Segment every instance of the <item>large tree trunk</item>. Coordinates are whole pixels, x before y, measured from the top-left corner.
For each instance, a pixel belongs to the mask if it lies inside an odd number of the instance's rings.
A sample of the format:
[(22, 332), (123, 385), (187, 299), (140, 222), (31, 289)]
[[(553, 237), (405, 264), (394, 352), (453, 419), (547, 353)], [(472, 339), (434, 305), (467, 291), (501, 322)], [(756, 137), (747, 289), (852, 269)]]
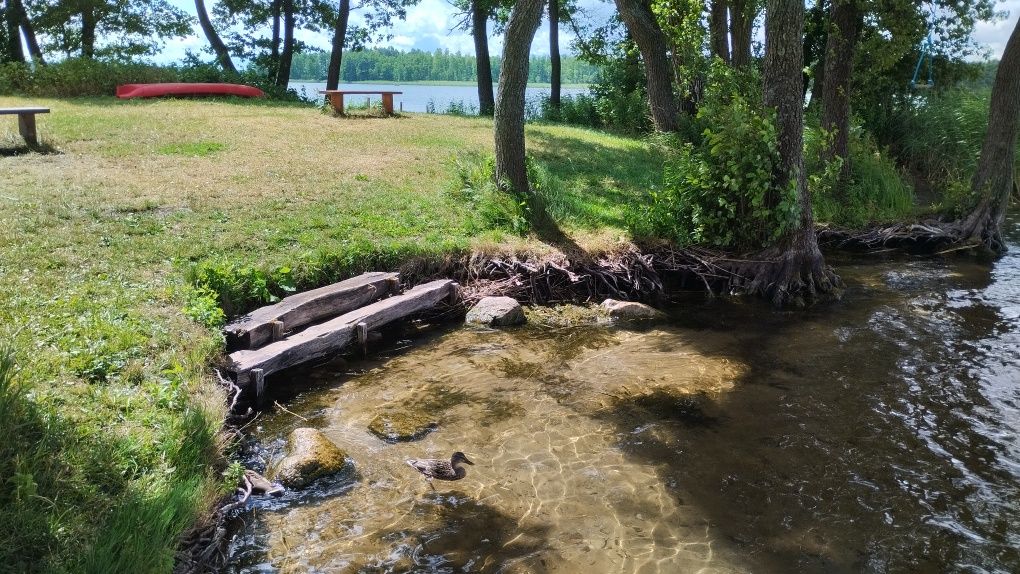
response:
[(802, 72), (803, 46), (802, 41), (804, 8), (802, 2), (793, 0), (769, 0), (766, 18), (766, 46), (764, 68), (764, 105), (776, 110), (780, 162), (773, 174), (773, 184), (778, 193), (783, 193), (792, 182), (795, 186), (800, 213), (797, 224), (779, 243), (753, 258), (755, 262), (746, 264), (738, 271), (750, 280), (740, 290), (766, 296), (778, 305), (801, 304), (812, 301), (822, 294), (837, 291), (840, 279), (826, 266), (817, 244), (810, 199), (806, 186), (803, 152), (803, 77)]
[(849, 140), (850, 108), (850, 97), (854, 55), (859, 36), (862, 16), (856, 5), (856, 0), (837, 0), (831, 5), (832, 22), (826, 43), (823, 85), (821, 127), (832, 134), (832, 141), (824, 156), (828, 161), (839, 157), (843, 161), (837, 185), (837, 192), (843, 196), (849, 183), (850, 171)]
[(549, 36), (551, 71), (551, 86), (550, 103), (555, 109), (559, 108), (561, 101), (561, 62), (559, 46), (559, 33), (558, 29), (559, 19), (559, 0), (549, 0)]
[(728, 63), (731, 61), (730, 54), (728, 34), (727, 17), (728, 8), (726, 0), (711, 0), (710, 7), (709, 26), (711, 50), (713, 55)]
[(19, 17), (9, 1), (0, 14), (3, 18), (3, 23), (6, 33), (5, 39), (7, 44), (6, 51), (9, 61), (21, 63), (25, 63), (25, 55), (22, 47), (22, 43), (19, 28)]
[(286, 88), (289, 82), (294, 48), (295, 11), (294, 0), (283, 0), (282, 6), (283, 14), (283, 45), (279, 63), (276, 81), (276, 85), (282, 88)]
[(228, 49), (216, 31), (208, 15), (204, 0), (195, 0), (196, 10), (201, 27), (216, 56), (219, 63), (225, 72), (236, 74), (237, 70), (233, 63)]
[(476, 61), (476, 77), (479, 101), (480, 102), (479, 111), (481, 115), (491, 117), (494, 113), (495, 104), (493, 88), (491, 64), (487, 36), (487, 26), (489, 15), (489, 11), (483, 0), (471, 0), (472, 32), (474, 42)]
[(8, 4), (15, 12), (18, 17), (29, 55), (34, 62), (41, 65), (45, 65), (45, 61), (35, 33), (34, 28), (21, 0), (9, 0)]
[(519, 0), (515, 4), (506, 29), (495, 108), (495, 177), (497, 184), (504, 188), (508, 187), (518, 193), (529, 193), (529, 188), (525, 159), (525, 136), (524, 132), (525, 94), (529, 70), (530, 48), (539, 24), (544, 4), (544, 0)]
[(999, 64), (992, 90), (987, 130), (972, 183), (972, 192), (980, 198), (977, 207), (959, 223), (961, 239), (966, 242), (979, 243), (997, 253), (1004, 252), (1005, 246), (1001, 237), (1001, 226), (1005, 216), (1015, 176), (1016, 144), (1020, 119), (1020, 22), (1011, 34)]
[(748, 4), (748, 0), (729, 0), (731, 46), (731, 62), (733, 67), (738, 68), (750, 65), (752, 57), (751, 48), (754, 14), (752, 8)]
[(326, 86), (327, 90), (338, 90), (341, 75), (343, 50), (346, 40), (346, 36), (350, 12), (350, 0), (340, 0), (338, 9), (337, 20), (335, 24), (330, 59), (327, 71)]
[(637, 44), (645, 64), (647, 84), (647, 90), (653, 123), (656, 130), (662, 132), (673, 132), (679, 129), (678, 109), (671, 80), (671, 70), (667, 53), (667, 41), (652, 12), (649, 4), (642, 0), (615, 0), (619, 13), (632, 37)]
[(81, 54), (83, 58), (89, 59), (93, 59), (95, 54), (95, 48), (97, 20), (93, 7), (85, 7), (81, 13), (82, 26), (81, 35)]

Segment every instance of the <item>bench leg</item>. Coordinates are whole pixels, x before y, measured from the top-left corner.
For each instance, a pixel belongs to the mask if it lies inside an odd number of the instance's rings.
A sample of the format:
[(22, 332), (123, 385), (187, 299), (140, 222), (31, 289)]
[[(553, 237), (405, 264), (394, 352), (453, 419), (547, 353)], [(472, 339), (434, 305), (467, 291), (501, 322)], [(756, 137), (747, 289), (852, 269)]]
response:
[(340, 115), (344, 115), (344, 109), (343, 94), (332, 94), (328, 94), (328, 99), (336, 114)]
[(33, 146), (38, 145), (35, 114), (19, 114), (19, 130), (20, 134), (28, 144)]
[(382, 103), (384, 111), (386, 115), (393, 115), (394, 111), (393, 106), (393, 94), (384, 93), (382, 96)]

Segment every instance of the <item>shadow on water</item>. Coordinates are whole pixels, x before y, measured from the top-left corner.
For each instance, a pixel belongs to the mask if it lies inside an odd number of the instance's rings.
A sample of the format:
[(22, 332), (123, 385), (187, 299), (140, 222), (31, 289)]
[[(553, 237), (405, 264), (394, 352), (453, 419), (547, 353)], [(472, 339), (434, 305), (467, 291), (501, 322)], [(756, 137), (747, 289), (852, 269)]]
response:
[[(679, 322), (700, 329), (742, 332), (735, 352), (750, 369), (719, 398), (692, 397), (678, 404), (676, 396), (662, 392), (619, 398), (596, 415), (618, 427), (621, 450), (655, 468), (663, 484), (674, 484), (677, 501), (699, 507), (717, 537), (730, 541), (761, 572), (1004, 572), (1020, 570), (1020, 520), (1016, 512), (1020, 450), (1014, 432), (1018, 421), (1015, 384), (1005, 387), (1004, 371), (1016, 377), (1017, 324), (1004, 317), (1001, 307), (980, 296), (993, 283), (988, 269), (962, 262), (903, 260), (893, 265), (853, 269), (847, 277), (851, 287), (845, 302), (792, 315), (738, 302), (716, 301), (694, 311), (685, 309)], [(658, 428), (655, 434), (632, 432), (651, 422)], [(1003, 402), (989, 398), (999, 391), (1011, 396)]]
[[(548, 544), (550, 532), (549, 526), (539, 524), (528, 526), (520, 525), (517, 517), (510, 516), (468, 494), (457, 491), (431, 492), (418, 501), (409, 515), (406, 528), (396, 527), (378, 532), (374, 537), (392, 544), (396, 541), (401, 549), (386, 568), (373, 567), (368, 562), (351, 570), (359, 572), (472, 572), (525, 572), (539, 574), (547, 571), (547, 561), (553, 558)], [(519, 570), (513, 565), (526, 562)]]

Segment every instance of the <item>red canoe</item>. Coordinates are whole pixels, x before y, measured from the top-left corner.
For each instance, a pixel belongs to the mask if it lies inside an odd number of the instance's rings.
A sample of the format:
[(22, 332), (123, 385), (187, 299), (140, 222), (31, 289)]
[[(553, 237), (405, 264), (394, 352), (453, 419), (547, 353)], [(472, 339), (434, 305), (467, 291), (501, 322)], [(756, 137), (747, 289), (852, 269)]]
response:
[(244, 85), (221, 83), (156, 83), (154, 84), (129, 84), (121, 85), (116, 88), (116, 97), (123, 99), (144, 97), (177, 96), (228, 95), (246, 97), (262, 97), (266, 94), (258, 88)]

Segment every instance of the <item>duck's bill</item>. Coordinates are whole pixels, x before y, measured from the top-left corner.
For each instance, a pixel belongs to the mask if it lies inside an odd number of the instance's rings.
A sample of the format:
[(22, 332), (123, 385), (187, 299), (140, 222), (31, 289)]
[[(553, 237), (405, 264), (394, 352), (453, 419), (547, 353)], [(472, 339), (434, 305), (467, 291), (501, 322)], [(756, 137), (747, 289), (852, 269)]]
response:
[(470, 465), (473, 465), (476, 464), (466, 458), (465, 456), (463, 459), (463, 461), (466, 463)]

